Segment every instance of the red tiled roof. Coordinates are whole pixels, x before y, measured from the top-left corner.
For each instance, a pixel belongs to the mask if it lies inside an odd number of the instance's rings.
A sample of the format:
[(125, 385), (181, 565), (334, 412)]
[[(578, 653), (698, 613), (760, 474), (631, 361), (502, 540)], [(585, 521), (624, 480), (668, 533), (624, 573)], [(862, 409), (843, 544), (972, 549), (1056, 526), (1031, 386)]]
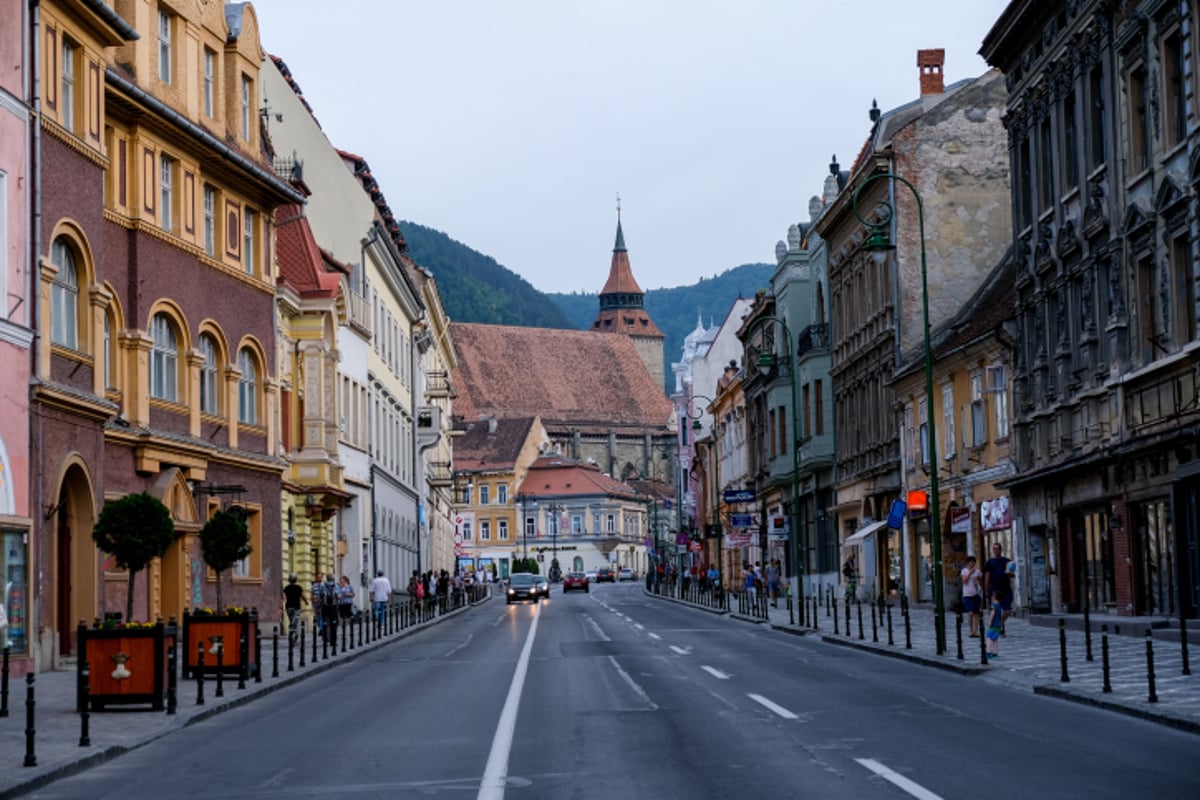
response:
[(452, 323), (450, 327), (459, 362), (452, 379), (460, 394), (455, 400), (455, 413), (470, 421), (484, 415), (500, 418), (540, 416), (547, 429), (565, 425), (581, 429), (633, 428), (665, 431), (674, 408), (652, 376), (630, 338), (583, 331), (462, 323)]
[(539, 457), (528, 471), (518, 491), (535, 496), (553, 496), (561, 498), (573, 496), (602, 495), (635, 498), (637, 493), (631, 486), (616, 480), (601, 472), (598, 466), (582, 463), (558, 454), (548, 454)]
[(276, 235), (276, 253), (279, 265), (279, 281), (290, 285), (302, 295), (335, 296), (339, 289), (339, 275), (325, 270), (326, 261), (325, 254), (316, 243), (307, 219), (296, 204), (278, 207), (275, 213)]
[(612, 257), (609, 277), (600, 294), (645, 294), (633, 277), (627, 250), (614, 250)]

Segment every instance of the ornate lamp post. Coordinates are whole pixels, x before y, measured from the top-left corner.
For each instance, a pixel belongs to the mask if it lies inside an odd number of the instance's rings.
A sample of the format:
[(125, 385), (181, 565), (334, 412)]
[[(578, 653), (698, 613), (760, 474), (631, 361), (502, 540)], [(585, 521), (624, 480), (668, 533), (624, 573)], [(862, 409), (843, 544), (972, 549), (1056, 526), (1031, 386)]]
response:
[(554, 523), (551, 527), (552, 539), (552, 558), (551, 565), (549, 569), (549, 578), (552, 582), (556, 582), (560, 579), (561, 572), (557, 557), (557, 537), (560, 519), (557, 515), (561, 513), (565, 513), (565, 506), (555, 503), (551, 503), (548, 508)]
[(516, 499), (521, 508), (522, 514), (521, 522), (523, 537), (523, 557), (526, 562), (526, 568), (528, 568), (528, 537), (529, 521), (527, 513), (527, 506), (532, 505), (536, 510), (537, 500), (535, 495), (523, 492), (517, 492)]
[(934, 420), (933, 361), (932, 357), (923, 204), (921, 196), (913, 184), (899, 175), (884, 173), (869, 176), (855, 192), (852, 199), (855, 216), (870, 230), (870, 236), (864, 247), (871, 252), (878, 263), (882, 265), (889, 251), (896, 249), (891, 241), (888, 229), (895, 216), (895, 207), (889, 202), (882, 199), (876, 207), (877, 212), (873, 220), (864, 219), (859, 208), (859, 199), (866, 187), (877, 180), (886, 179), (900, 183), (910, 189), (917, 204), (920, 240), (921, 278), (923, 309), (924, 358), (926, 392), (926, 419), (930, 467), (929, 519), (934, 570), (934, 584), (935, 626), (938, 654), (945, 653), (946, 647), (945, 614), (943, 592), (943, 570), (941, 546), (936, 434)]
[[(805, 568), (804, 560), (805, 544), (801, 538), (798, 525), (799, 505), (799, 435), (797, 406), (798, 402), (794, 348), (791, 332), (784, 320), (772, 315), (765, 315), (757, 318), (744, 337), (751, 342), (756, 331), (767, 324), (777, 325), (782, 329), (787, 347), (784, 354), (788, 362), (788, 371), (791, 395), (791, 439), (790, 444), (792, 455), (791, 484), (791, 501), (788, 543), (788, 560), (794, 563), (798, 592), (802, 587)], [(762, 348), (756, 360), (756, 367), (765, 378), (777, 367), (777, 358), (772, 348), (771, 353)]]

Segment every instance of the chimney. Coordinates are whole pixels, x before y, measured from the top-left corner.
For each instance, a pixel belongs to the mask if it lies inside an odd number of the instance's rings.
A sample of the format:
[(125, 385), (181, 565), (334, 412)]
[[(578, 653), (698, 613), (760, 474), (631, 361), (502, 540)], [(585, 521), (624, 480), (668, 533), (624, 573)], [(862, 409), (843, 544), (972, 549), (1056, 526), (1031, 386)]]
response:
[(945, 56), (945, 49), (918, 50), (917, 59), (917, 64), (920, 71), (920, 93), (922, 97), (931, 94), (940, 94), (944, 92), (944, 80), (943, 71)]

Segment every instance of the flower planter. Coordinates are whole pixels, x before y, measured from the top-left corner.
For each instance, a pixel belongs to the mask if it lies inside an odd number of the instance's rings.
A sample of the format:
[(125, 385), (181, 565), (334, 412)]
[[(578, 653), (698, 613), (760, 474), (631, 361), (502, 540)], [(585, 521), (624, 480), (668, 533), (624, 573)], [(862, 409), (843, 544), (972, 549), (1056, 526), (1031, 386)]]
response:
[[(198, 644), (204, 643), (204, 664), (202, 670), (205, 675), (215, 675), (219, 671), (225, 675), (238, 675), (244, 662), (247, 667), (247, 677), (256, 677), (259, 673), (255, 637), (258, 627), (257, 613), (254, 609), (240, 613), (227, 613), (185, 612), (183, 616), (183, 629), (184, 655), (182, 659), (184, 678), (194, 678), (199, 668), (198, 657)], [(220, 636), (222, 644), (222, 660), (218, 668), (213, 636)], [(243, 633), (245, 637), (244, 653), (241, 645)]]
[(115, 627), (111, 628), (79, 626), (77, 632), (78, 648), (77, 669), (81, 687), (83, 667), (87, 664), (89, 672), (89, 705), (92, 711), (102, 711), (106, 705), (148, 704), (152, 710), (164, 710), (168, 687), (169, 651), (177, 642), (177, 629), (175, 625), (167, 625), (161, 621), (149, 627)]

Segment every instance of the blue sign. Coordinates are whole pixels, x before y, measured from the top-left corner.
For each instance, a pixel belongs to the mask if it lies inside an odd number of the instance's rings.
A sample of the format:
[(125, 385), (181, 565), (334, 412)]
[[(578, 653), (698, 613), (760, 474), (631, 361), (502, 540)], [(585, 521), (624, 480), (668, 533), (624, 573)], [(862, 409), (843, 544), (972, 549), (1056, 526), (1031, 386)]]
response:
[(752, 489), (743, 489), (739, 490), (725, 490), (723, 493), (723, 501), (726, 503), (742, 503), (755, 502), (756, 498), (756, 492)]
[(731, 525), (736, 528), (745, 528), (753, 526), (752, 515), (748, 514), (731, 514), (730, 517)]
[(887, 527), (898, 530), (902, 529), (904, 519), (907, 509), (907, 504), (903, 501), (898, 499), (893, 502), (887, 520)]

